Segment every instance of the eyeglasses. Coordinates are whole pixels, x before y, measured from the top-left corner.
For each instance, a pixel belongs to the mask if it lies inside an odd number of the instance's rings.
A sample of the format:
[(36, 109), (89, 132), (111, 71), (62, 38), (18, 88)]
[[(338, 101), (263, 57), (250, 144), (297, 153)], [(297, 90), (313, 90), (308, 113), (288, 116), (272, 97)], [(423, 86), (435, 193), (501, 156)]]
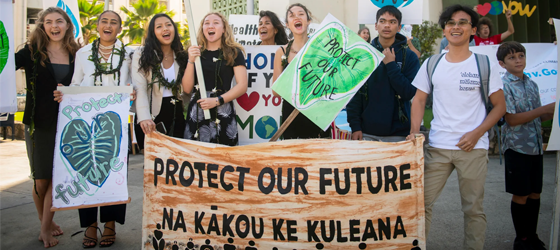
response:
[(471, 25), (472, 27), (472, 23), (465, 19), (460, 19), (459, 21), (451, 20), (446, 21), (445, 23), (446, 27), (455, 27), (457, 24), (460, 27), (466, 27), (467, 25)]

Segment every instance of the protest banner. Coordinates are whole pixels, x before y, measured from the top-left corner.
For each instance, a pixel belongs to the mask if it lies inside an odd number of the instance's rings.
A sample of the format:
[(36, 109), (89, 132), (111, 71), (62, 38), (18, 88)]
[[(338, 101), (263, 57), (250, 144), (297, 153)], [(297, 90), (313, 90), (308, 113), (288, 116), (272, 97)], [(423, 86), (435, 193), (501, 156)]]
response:
[(422, 24), (423, 4), (423, 0), (358, 0), (358, 23), (363, 24), (374, 24), (377, 22), (376, 18), (376, 14), (379, 9), (385, 6), (395, 6), (401, 11), (402, 15), (402, 19), (401, 23), (406, 24)]
[(53, 167), (52, 191), (52, 211), (128, 203), (129, 199), (127, 187), (128, 144), (128, 118), (130, 106), (130, 94), (132, 90), (131, 86), (121, 87), (57, 87), (65, 95), (60, 103), (59, 110)]
[(234, 102), (238, 127), (238, 131), (239, 145), (245, 145), (266, 142), (276, 133), (281, 123), (281, 110), (282, 98), (274, 96), (271, 89), (272, 84), (275, 54), (279, 46), (244, 46), (246, 57), (246, 61), (248, 77), (248, 88), (246, 93), (239, 97)]
[(236, 41), (243, 46), (250, 45), (257, 45), (260, 40), (258, 31), (259, 17), (258, 15), (229, 15), (229, 23), (231, 27)]
[[(551, 43), (524, 43), (523, 45), (526, 49), (526, 66), (524, 73), (534, 81), (538, 85), (540, 93), (542, 106), (556, 101), (556, 90), (558, 69), (557, 54), (557, 46)], [(491, 63), (497, 66), (491, 70), (498, 70), (501, 76), (505, 75), (506, 70), (499, 65), (496, 55), (499, 45), (488, 45), (484, 46), (479, 46), (469, 47), (470, 50), (475, 53), (487, 55)]]
[(415, 141), (388, 143), (363, 141), (327, 140), (291, 140), (232, 147), (174, 138), (157, 133), (147, 135), (145, 154), (142, 247), (146, 249), (243, 249), (425, 249), (425, 221), (423, 191), (423, 137), (417, 137)]
[[(322, 22), (321, 27), (299, 52), (279, 77), (272, 88), (277, 93), (318, 126), (325, 131), (339, 112), (351, 99), (360, 88), (383, 59), (382, 54), (330, 14)], [(284, 120), (289, 121), (289, 117)]]
[(43, 9), (46, 9), (50, 7), (58, 7), (64, 10), (68, 15), (74, 26), (74, 37), (77, 42), (81, 44), (83, 41), (83, 36), (81, 28), (80, 18), (80, 14), (78, 6), (78, 0), (43, 0)]
[(13, 21), (13, 9), (11, 0), (0, 0), (0, 79), (3, 79), (0, 82), (0, 113), (13, 113), (17, 111), (16, 83), (15, 74), (14, 42)]
[[(556, 102), (555, 113), (554, 113), (552, 129), (547, 148), (547, 151), (556, 151), (556, 170), (554, 198), (553, 210), (553, 214), (550, 238), (550, 249), (557, 249), (559, 245), (558, 239), (557, 235), (560, 230), (560, 123), (559, 108), (560, 98), (557, 96), (555, 97)], [(553, 19), (554, 24), (555, 28), (556, 34), (560, 34), (560, 19)], [(557, 80), (556, 85), (558, 89), (560, 86), (560, 81)], [(556, 56), (558, 58), (560, 58), (560, 52), (557, 51)], [(560, 72), (560, 67), (557, 67), (556, 70)]]

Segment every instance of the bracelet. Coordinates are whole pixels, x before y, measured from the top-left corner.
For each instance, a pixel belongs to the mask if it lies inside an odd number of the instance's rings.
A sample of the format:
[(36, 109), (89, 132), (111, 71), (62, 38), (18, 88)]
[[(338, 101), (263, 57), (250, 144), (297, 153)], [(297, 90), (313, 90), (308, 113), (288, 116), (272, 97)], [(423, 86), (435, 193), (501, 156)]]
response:
[(218, 96), (218, 100), (220, 105), (223, 105), (224, 104), (224, 100), (222, 96)]
[(193, 64), (195, 64), (195, 62), (190, 62), (192, 61), (188, 60), (188, 63)]

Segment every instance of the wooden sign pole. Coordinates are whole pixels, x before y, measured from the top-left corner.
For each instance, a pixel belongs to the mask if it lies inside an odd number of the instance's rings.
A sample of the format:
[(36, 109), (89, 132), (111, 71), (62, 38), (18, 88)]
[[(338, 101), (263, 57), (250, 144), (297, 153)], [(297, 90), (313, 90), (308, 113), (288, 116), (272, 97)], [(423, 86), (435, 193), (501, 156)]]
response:
[(273, 142), (278, 140), (281, 135), (283, 134), (286, 129), (297, 116), (300, 113), (299, 110), (295, 109), (294, 110), (282, 124), (278, 130), (273, 136), (270, 140), (269, 142)]
[[(192, 10), (190, 0), (184, 0), (185, 9), (188, 21), (189, 32), (191, 45), (198, 46), (197, 37), (196, 38), (197, 33), (195, 27), (195, 22), (192, 14)], [(200, 89), (201, 98), (206, 98), (207, 96), (205, 85), (204, 77), (203, 75), (200, 57), (197, 57), (195, 61), (196, 74), (197, 76), (199, 89)], [(210, 119), (210, 114), (209, 110), (204, 110), (204, 119)]]

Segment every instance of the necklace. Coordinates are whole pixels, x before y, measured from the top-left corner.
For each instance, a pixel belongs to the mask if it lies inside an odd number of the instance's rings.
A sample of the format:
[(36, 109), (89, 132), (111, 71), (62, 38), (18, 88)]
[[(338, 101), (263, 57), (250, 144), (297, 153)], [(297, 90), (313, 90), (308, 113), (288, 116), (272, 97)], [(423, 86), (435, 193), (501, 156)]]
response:
[(164, 56), (164, 60), (167, 61), (172, 55), (172, 53), (169, 54)]
[[(113, 74), (113, 77), (118, 79), (117, 85), (120, 85), (120, 70), (124, 60), (126, 56), (126, 52), (123, 43), (120, 49), (115, 48), (114, 44), (110, 47), (111, 51), (109, 53), (111, 58), (110, 63), (106, 64), (101, 64), (98, 55), (101, 54), (105, 58), (102, 53), (100, 53), (101, 46), (99, 38), (92, 43), (92, 54), (88, 60), (93, 61), (95, 68), (95, 72), (91, 75), (94, 76), (94, 85), (98, 86), (102, 85), (101, 78), (102, 74)], [(112, 62), (112, 58), (113, 54), (119, 56), (119, 62), (117, 68), (113, 69)], [(100, 80), (98, 82), (98, 76)], [(108, 60), (109, 58), (105, 59)]]

